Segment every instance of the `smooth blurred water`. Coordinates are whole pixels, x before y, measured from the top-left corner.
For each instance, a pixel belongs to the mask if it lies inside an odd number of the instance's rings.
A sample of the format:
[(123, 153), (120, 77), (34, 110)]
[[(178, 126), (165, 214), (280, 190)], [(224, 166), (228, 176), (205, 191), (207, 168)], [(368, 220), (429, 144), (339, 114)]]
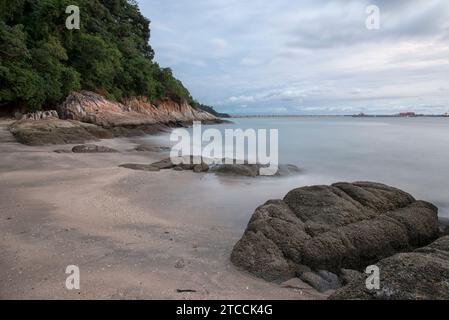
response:
[(441, 216), (449, 217), (449, 118), (362, 118), (340, 117), (299, 117), (295, 118), (251, 118), (231, 119), (235, 123), (213, 126), (222, 131), (227, 128), (279, 129), (279, 163), (284, 164), (296, 164), (304, 170), (303, 174), (294, 178), (272, 180), (274, 182), (262, 182), (260, 186), (267, 189), (278, 188), (282, 190), (305, 185), (326, 184), (341, 181), (376, 181), (403, 189), (419, 199), (430, 201), (439, 207)]

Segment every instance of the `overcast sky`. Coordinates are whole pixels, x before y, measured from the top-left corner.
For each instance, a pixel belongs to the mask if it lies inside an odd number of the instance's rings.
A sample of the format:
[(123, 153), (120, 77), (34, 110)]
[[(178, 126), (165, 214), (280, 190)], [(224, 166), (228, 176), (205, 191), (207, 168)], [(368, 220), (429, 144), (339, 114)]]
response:
[[(142, 13), (151, 20), (151, 43), (156, 53), (156, 61), (165, 67), (170, 67), (198, 101), (215, 106), (217, 110), (238, 114), (315, 114), (394, 113), (405, 111), (432, 113), (442, 113), (449, 110), (449, 0), (331, 0), (139, 0)], [(368, 16), (366, 9), (372, 3), (380, 8), (380, 30), (368, 30), (365, 23)]]

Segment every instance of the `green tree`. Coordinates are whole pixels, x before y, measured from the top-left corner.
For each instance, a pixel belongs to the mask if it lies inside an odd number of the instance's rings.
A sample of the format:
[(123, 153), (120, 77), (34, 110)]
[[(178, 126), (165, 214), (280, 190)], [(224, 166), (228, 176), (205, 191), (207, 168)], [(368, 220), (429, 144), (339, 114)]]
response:
[[(119, 99), (131, 96), (145, 96), (152, 100), (169, 98), (179, 102), (185, 100), (201, 109), (199, 104), (194, 101), (189, 92), (180, 81), (176, 79), (170, 68), (162, 68), (153, 61), (154, 52), (149, 43), (150, 35), (150, 22), (140, 12), (135, 0), (0, 0), (0, 105), (13, 105), (31, 110), (39, 109), (45, 106), (52, 107), (66, 97), (71, 91), (83, 89), (104, 93), (108, 98)], [(69, 30), (65, 28), (66, 15), (65, 10), (68, 5), (78, 5), (81, 12), (81, 30)]]

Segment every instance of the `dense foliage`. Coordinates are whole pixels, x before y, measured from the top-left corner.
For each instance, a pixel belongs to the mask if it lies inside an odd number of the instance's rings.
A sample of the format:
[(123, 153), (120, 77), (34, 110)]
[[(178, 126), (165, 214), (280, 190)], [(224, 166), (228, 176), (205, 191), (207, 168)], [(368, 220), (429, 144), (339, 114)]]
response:
[[(196, 107), (200, 108), (180, 81), (175, 79), (170, 69), (161, 67), (153, 61), (154, 53), (149, 44), (150, 33), (149, 22), (140, 12), (135, 0), (0, 0), (0, 106), (14, 106), (22, 109), (36, 110), (59, 102), (72, 91), (81, 89), (95, 91), (115, 100), (131, 96), (146, 96), (151, 100), (171, 98), (177, 101), (186, 100)], [(70, 5), (76, 5), (80, 8), (81, 20), (80, 30), (67, 30), (66, 25), (66, 8)]]
[(220, 118), (230, 118), (231, 116), (229, 114), (217, 112), (213, 107), (198, 103), (198, 102), (195, 101), (191, 104), (195, 107), (202, 110), (210, 113)]

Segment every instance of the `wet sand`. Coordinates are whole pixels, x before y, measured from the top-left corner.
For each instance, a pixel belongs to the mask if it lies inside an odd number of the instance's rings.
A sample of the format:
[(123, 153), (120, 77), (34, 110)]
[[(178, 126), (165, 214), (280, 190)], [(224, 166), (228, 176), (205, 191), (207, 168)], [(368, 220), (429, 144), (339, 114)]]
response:
[[(159, 153), (131, 151), (138, 141), (127, 139), (106, 140), (96, 143), (118, 149), (120, 154), (59, 154), (52, 152), (57, 149), (70, 149), (71, 146), (28, 147), (17, 143), (6, 130), (7, 121), (0, 121), (0, 298), (5, 299), (313, 299), (325, 297), (315, 291), (299, 290), (265, 282), (235, 268), (228, 259), (233, 246), (240, 237), (254, 209), (268, 199), (262, 188), (273, 190), (273, 182), (257, 181), (253, 179), (219, 179), (213, 175), (171, 171), (153, 172), (140, 172), (117, 167), (124, 163), (148, 163), (164, 158), (165, 154)], [(66, 277), (65, 270), (68, 265), (78, 265), (81, 276), (81, 290), (68, 291), (65, 286)], [(282, 196), (289, 189), (285, 186), (273, 192)], [(251, 188), (256, 184), (262, 185), (257, 192)], [(197, 291), (179, 293), (177, 289)]]

